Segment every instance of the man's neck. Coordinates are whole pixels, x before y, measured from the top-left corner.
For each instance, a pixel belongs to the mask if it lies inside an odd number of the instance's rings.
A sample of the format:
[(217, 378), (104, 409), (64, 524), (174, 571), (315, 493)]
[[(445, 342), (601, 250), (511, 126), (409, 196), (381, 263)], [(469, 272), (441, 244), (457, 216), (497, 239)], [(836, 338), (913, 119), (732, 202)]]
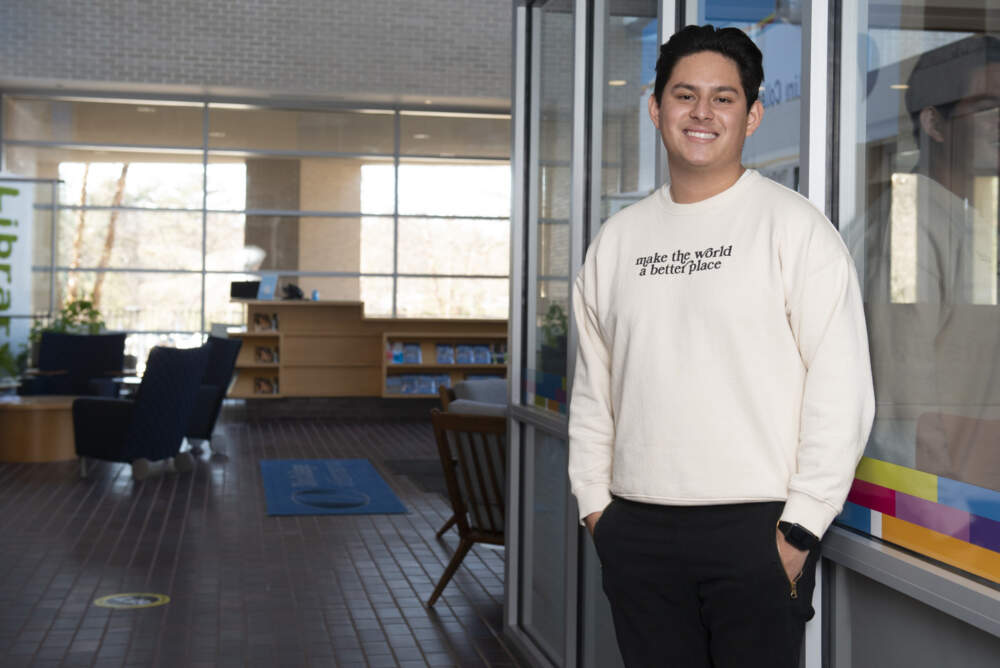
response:
[(680, 168), (670, 165), (670, 190), (673, 201), (682, 204), (696, 203), (714, 196), (726, 190), (738, 181), (746, 169), (739, 162), (733, 169), (709, 173)]

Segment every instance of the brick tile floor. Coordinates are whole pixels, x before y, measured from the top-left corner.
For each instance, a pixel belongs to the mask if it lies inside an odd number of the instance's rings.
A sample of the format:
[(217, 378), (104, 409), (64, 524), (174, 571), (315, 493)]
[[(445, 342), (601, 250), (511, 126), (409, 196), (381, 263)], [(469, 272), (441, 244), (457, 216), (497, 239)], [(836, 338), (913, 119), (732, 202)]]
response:
[[(445, 499), (384, 466), (388, 459), (437, 459), (429, 422), (349, 422), (297, 419), (264, 422), (236, 421), (218, 426), (212, 451), (201, 454), (194, 472), (133, 482), (128, 465), (100, 463), (81, 481), (76, 462), (45, 464), (0, 464), (0, 667), (46, 666), (195, 668), (327, 666), (346, 667), (417, 666), (523, 666), (502, 638), (503, 552), (476, 546), (432, 610), (424, 605), (458, 541), (454, 530), (440, 542), (433, 535), (451, 514)], [(258, 461), (270, 458), (355, 458), (369, 458), (410, 511), (404, 515), (267, 517)], [(137, 610), (109, 610), (92, 605), (98, 597), (121, 592), (151, 592), (169, 595), (169, 605)]]

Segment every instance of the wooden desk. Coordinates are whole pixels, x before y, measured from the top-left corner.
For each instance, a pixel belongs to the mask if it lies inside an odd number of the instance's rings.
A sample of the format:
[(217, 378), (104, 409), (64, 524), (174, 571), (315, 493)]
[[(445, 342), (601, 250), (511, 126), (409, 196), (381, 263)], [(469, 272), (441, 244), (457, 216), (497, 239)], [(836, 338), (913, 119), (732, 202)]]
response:
[[(475, 344), (501, 346), (507, 350), (507, 320), (463, 319), (365, 318), (363, 302), (294, 300), (276, 301), (243, 301), (247, 306), (246, 331), (229, 335), (243, 340), (229, 397), (265, 399), (285, 397), (437, 397), (436, 390), (428, 388), (425, 393), (395, 394), (388, 386), (390, 378), (403, 375), (448, 376), (453, 383), (469, 374), (505, 376), (506, 362), (478, 364), (436, 364), (436, 344)], [(422, 352), (420, 364), (387, 364), (386, 349), (396, 343), (418, 345)]]
[(76, 459), (72, 417), (72, 404), (75, 396), (40, 395), (36, 396), (0, 396), (0, 462), (45, 462), (66, 461)]

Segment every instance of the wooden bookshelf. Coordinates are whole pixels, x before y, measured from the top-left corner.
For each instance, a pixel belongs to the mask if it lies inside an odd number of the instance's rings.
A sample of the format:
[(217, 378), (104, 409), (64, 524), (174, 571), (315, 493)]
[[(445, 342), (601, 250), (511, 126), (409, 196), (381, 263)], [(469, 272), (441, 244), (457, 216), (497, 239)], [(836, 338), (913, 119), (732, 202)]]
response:
[[(444, 384), (450, 387), (472, 375), (506, 377), (507, 334), (472, 334), (458, 335), (442, 331), (436, 332), (386, 332), (383, 337), (384, 352), (382, 397), (417, 398), (436, 397), (438, 385)], [(439, 346), (451, 351), (443, 359), (439, 357)], [(460, 362), (460, 350), (473, 357)], [(477, 353), (490, 359), (475, 359)], [(412, 359), (419, 354), (419, 362)], [(401, 353), (403, 361), (398, 361)]]
[[(421, 396), (387, 394), (387, 377), (403, 374), (447, 373), (452, 383), (470, 374), (504, 376), (506, 364), (450, 365), (442, 370), (438, 364), (392, 365), (385, 355), (386, 343), (406, 338), (421, 342), (421, 358), (434, 362), (438, 343), (507, 346), (506, 320), (468, 320), (365, 318), (362, 302), (292, 300), (288, 301), (252, 301), (245, 301), (247, 331), (229, 334), (244, 340), (236, 365), (235, 380), (228, 396), (235, 398), (330, 397), (357, 396)], [(273, 349), (277, 361), (268, 362), (257, 354), (261, 348)], [(267, 388), (277, 388), (278, 392), (267, 392)]]

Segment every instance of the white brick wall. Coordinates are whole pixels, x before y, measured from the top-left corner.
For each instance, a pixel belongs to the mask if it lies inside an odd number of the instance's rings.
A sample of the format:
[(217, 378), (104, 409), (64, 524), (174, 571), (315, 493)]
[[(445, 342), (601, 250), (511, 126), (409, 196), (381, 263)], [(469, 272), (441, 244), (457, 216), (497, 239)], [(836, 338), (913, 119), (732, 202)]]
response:
[(46, 81), (210, 87), (307, 96), (377, 98), (399, 96), (423, 96), (431, 98), (484, 98), (506, 101), (510, 95), (512, 6), (510, 0), (1, 0), (0, 5), (0, 81), (8, 85)]

